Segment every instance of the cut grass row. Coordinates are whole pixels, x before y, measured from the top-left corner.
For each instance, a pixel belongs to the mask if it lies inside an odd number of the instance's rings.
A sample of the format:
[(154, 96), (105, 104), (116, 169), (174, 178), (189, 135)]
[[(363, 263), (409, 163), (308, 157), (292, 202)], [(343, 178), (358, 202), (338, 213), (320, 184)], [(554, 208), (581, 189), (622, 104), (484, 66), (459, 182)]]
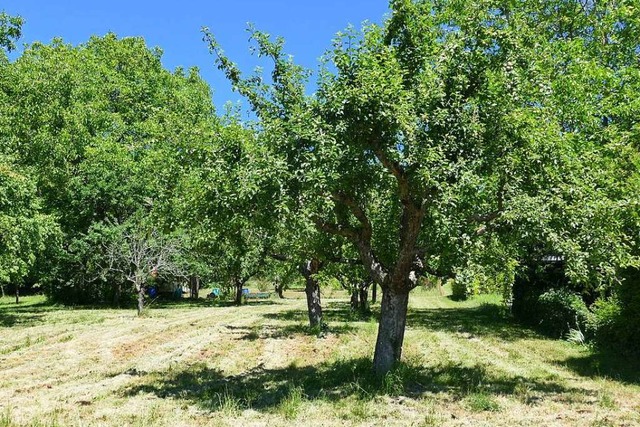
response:
[(640, 372), (630, 362), (597, 353), (586, 347), (545, 337), (513, 323), (497, 297), (485, 296), (460, 303), (418, 289), (412, 296), (403, 362), (382, 380), (372, 377), (370, 359), (376, 335), (376, 315), (364, 319), (350, 312), (345, 294), (325, 299), (325, 314), (331, 330), (323, 339), (310, 334), (306, 326), (305, 303), (292, 294), (286, 299), (237, 308), (182, 304), (152, 308), (146, 317), (137, 320), (131, 310), (83, 310), (49, 306), (41, 300), (31, 299), (18, 306), (0, 300), (0, 426), (45, 425), (288, 425), (301, 423), (315, 425), (492, 425), (605, 426), (640, 425)]

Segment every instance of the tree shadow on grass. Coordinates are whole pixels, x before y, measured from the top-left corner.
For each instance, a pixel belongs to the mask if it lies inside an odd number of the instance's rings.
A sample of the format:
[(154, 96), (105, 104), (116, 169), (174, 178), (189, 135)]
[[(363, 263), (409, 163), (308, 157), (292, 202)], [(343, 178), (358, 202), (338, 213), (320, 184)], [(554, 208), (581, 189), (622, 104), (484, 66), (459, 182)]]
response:
[(197, 299), (185, 298), (178, 299), (170, 298), (159, 298), (147, 302), (147, 307), (151, 309), (169, 309), (192, 308), (203, 307), (218, 306), (218, 305), (222, 306), (225, 302), (221, 302), (211, 299), (207, 299), (201, 298)]
[[(371, 312), (366, 314), (352, 310), (349, 302), (329, 302), (323, 309), (323, 317), (326, 322), (366, 322), (377, 319), (378, 314), (375, 309)], [(264, 317), (268, 319), (287, 321), (297, 321), (302, 322), (309, 319), (307, 311), (297, 309), (273, 313), (265, 313)]]
[(242, 306), (265, 306), (278, 305), (279, 303), (273, 300), (267, 299), (257, 300), (259, 299), (250, 299), (245, 302)]
[[(31, 326), (47, 323), (47, 314), (57, 312), (70, 312), (78, 310), (96, 311), (107, 310), (118, 310), (134, 314), (136, 309), (136, 301), (122, 301), (119, 307), (107, 304), (66, 305), (48, 301), (31, 302), (27, 300), (16, 304), (12, 302), (0, 304), (0, 327)], [(179, 299), (161, 298), (148, 299), (145, 304), (145, 310), (153, 311), (159, 309), (163, 310), (193, 308), (220, 307), (237, 307), (233, 301), (205, 299), (191, 299), (185, 298)], [(251, 300), (238, 309), (249, 309), (253, 306), (277, 305), (277, 302), (270, 300), (263, 300), (255, 301)]]
[(382, 395), (416, 398), (429, 393), (449, 393), (459, 399), (473, 393), (501, 395), (518, 395), (524, 383), (530, 395), (536, 395), (542, 399), (565, 393), (572, 393), (579, 391), (551, 381), (538, 381), (512, 376), (497, 376), (490, 373), (482, 366), (467, 366), (448, 364), (432, 368), (401, 364), (381, 380), (372, 375), (371, 360), (360, 358), (310, 366), (291, 366), (279, 369), (265, 369), (262, 364), (240, 375), (226, 375), (221, 371), (202, 366), (144, 374), (141, 383), (121, 390), (125, 397), (143, 393), (150, 393), (161, 398), (176, 398), (188, 400), (209, 411), (222, 410), (229, 405), (238, 409), (252, 409), (266, 412), (277, 410), (294, 389), (299, 389), (307, 400), (323, 400), (333, 402), (350, 397), (362, 400), (372, 400)]
[(508, 341), (542, 337), (539, 332), (515, 322), (508, 312), (506, 307), (493, 304), (484, 304), (477, 307), (464, 307), (429, 309), (411, 309), (407, 316), (407, 326), (412, 327), (421, 327), (433, 331), (440, 331), (463, 334), (469, 338), (476, 336), (487, 337), (493, 337)]
[(28, 326), (44, 323), (44, 319), (42, 319), (46, 315), (42, 313), (38, 314), (31, 314), (17, 315), (4, 313), (0, 313), (0, 327)]
[(46, 314), (53, 311), (64, 310), (64, 307), (54, 304), (45, 301), (45, 302), (32, 303), (4, 304), (0, 305), (0, 327), (26, 326), (30, 326), (44, 323), (46, 320)]
[(286, 321), (296, 321), (301, 322), (307, 319), (308, 321), (308, 315), (306, 311), (300, 310), (289, 310), (280, 312), (272, 313), (266, 313), (262, 315), (267, 319)]
[[(479, 336), (495, 337), (507, 341), (543, 337), (539, 333), (532, 329), (515, 322), (504, 306), (493, 304), (484, 304), (477, 307), (463, 307), (422, 309), (410, 308), (407, 317), (407, 326), (421, 328), (431, 331), (440, 331), (463, 334), (468, 337)], [(364, 315), (352, 310), (348, 302), (332, 302), (322, 311), (326, 322), (345, 322), (343, 323), (377, 321), (379, 314), (377, 307), (368, 315)], [(290, 310), (276, 313), (266, 313), (264, 317), (277, 320), (303, 322), (308, 318), (305, 310)]]
[[(102, 311), (120, 311), (134, 315), (136, 308), (135, 302), (131, 301), (123, 301), (121, 305), (116, 307), (108, 304), (68, 305), (60, 304), (46, 300), (35, 303), (27, 301), (16, 304), (0, 304), (0, 327), (12, 327), (16, 326), (25, 327), (44, 324), (53, 320), (49, 315), (56, 313), (96, 313)], [(88, 315), (80, 315), (66, 320), (72, 323), (95, 323), (95, 319), (91, 320), (87, 319)], [(159, 306), (150, 304), (145, 307), (152, 309)], [(91, 314), (90, 317), (96, 317)]]
[(102, 321), (100, 317), (94, 315), (101, 311), (120, 311), (134, 315), (136, 307), (135, 303), (131, 301), (124, 301), (120, 306), (116, 307), (105, 304), (75, 305), (66, 305), (46, 300), (35, 303), (29, 302), (28, 300), (17, 304), (0, 304), (0, 326), (9, 327), (26, 327), (45, 324), (51, 322), (57, 322), (62, 321), (49, 316), (56, 313), (76, 313), (79, 315), (64, 320), (65, 322), (76, 323), (94, 323)]
[(326, 331), (318, 328), (311, 328), (308, 324), (299, 323), (295, 324), (282, 326), (270, 325), (242, 326), (223, 325), (231, 334), (238, 335), (238, 338), (243, 340), (254, 341), (262, 339), (292, 339), (304, 335), (322, 337), (328, 333), (337, 335), (356, 331), (355, 327), (348, 325), (331, 325)]
[(605, 350), (598, 350), (600, 351), (589, 352), (583, 356), (565, 359), (554, 362), (573, 371), (579, 375), (592, 378), (608, 378), (620, 382), (630, 384), (640, 385), (640, 360), (636, 357), (620, 354)]

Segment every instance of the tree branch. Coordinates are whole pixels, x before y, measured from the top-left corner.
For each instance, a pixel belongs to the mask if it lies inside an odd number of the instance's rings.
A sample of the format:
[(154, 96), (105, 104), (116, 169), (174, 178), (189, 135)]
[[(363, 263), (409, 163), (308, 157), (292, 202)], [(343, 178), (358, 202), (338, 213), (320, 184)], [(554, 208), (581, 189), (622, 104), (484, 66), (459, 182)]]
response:
[(400, 163), (388, 157), (380, 143), (376, 142), (371, 144), (374, 153), (383, 166), (395, 177), (397, 181), (400, 201), (404, 204), (410, 203), (410, 187), (408, 178), (406, 172)]
[(362, 265), (362, 260), (358, 259), (349, 259), (341, 257), (328, 257), (327, 256), (326, 261), (335, 263), (340, 264), (350, 265), (353, 266), (358, 265)]
[(360, 238), (370, 240), (372, 235), (372, 226), (364, 210), (354, 199), (343, 192), (332, 192), (331, 197), (335, 202), (341, 203), (348, 208), (351, 213), (355, 216), (362, 226), (362, 227), (358, 234)]
[(283, 254), (270, 253), (269, 256), (271, 258), (277, 261), (287, 262), (292, 260), (291, 257)]
[(503, 213), (504, 209), (504, 191), (505, 183), (503, 179), (501, 179), (497, 195), (497, 209), (491, 212), (484, 214), (478, 214), (470, 215), (467, 219), (467, 223), (475, 222), (478, 223), (487, 223), (492, 221), (496, 219)]
[(337, 224), (330, 223), (322, 220), (320, 218), (316, 218), (314, 221), (316, 227), (320, 230), (331, 234), (340, 236), (344, 237), (348, 239), (355, 244), (359, 240), (360, 234), (358, 231), (352, 228)]

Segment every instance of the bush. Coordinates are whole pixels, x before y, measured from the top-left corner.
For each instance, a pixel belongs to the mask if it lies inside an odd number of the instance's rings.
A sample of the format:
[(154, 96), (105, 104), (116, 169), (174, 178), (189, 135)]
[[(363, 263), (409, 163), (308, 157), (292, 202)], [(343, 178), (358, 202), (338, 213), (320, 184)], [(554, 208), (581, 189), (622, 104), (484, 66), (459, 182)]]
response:
[(452, 289), (452, 293), (451, 298), (456, 301), (462, 301), (467, 299), (469, 295), (466, 283), (464, 280), (453, 280), (451, 285)]
[(613, 343), (618, 341), (616, 337), (618, 326), (621, 320), (621, 305), (618, 299), (614, 297), (606, 299), (599, 300), (592, 306), (593, 314), (588, 325), (588, 330), (594, 337), (595, 342), (600, 346), (608, 346)]
[(512, 298), (511, 311), (515, 318), (521, 322), (538, 328), (552, 336), (561, 337), (571, 330), (582, 330), (589, 315), (589, 311), (581, 296), (571, 290), (571, 286), (565, 274), (564, 261), (542, 260), (527, 265), (516, 277), (512, 289)]
[[(133, 288), (125, 282), (124, 278), (120, 274), (106, 273), (102, 270), (105, 258), (105, 247), (116, 239), (119, 231), (117, 226), (107, 223), (94, 223), (86, 234), (71, 240), (68, 247), (57, 261), (60, 274), (48, 283), (44, 290), (46, 295), (51, 301), (68, 305), (105, 304), (120, 303), (133, 296)], [(117, 296), (119, 289), (121, 294)], [(119, 298), (119, 302), (113, 301)]]
[[(76, 274), (68, 282), (54, 282), (47, 285), (44, 289), (46, 297), (52, 302), (68, 305), (129, 305), (135, 301), (135, 296), (133, 287), (128, 283), (123, 283), (118, 281), (98, 280), (86, 280), (81, 274)], [(120, 286), (120, 294), (118, 294), (118, 283)]]
[(600, 348), (610, 350), (627, 355), (640, 355), (640, 276), (637, 270), (628, 269), (624, 273), (622, 282), (615, 291), (613, 296), (607, 299), (603, 299), (596, 302), (593, 307), (593, 314), (588, 326), (590, 332), (593, 336), (595, 344)]
[(536, 303), (536, 311), (539, 321), (539, 325), (544, 332), (554, 335), (563, 336), (572, 329), (583, 329), (585, 326), (590, 315), (588, 308), (580, 296), (565, 289), (552, 289), (541, 294)]
[(456, 276), (455, 280), (452, 285), (452, 294), (451, 298), (455, 300), (464, 300), (473, 295), (501, 293), (505, 294), (507, 289), (510, 293), (514, 278), (515, 264), (507, 261), (496, 266), (490, 266), (471, 263), (465, 267), (458, 270)]

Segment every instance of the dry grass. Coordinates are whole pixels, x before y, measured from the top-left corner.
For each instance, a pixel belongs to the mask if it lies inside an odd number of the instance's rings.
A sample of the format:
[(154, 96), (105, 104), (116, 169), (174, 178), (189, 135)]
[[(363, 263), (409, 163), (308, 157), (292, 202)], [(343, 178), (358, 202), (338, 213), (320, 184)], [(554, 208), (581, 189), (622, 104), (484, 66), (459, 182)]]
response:
[(324, 301), (331, 332), (321, 339), (307, 331), (305, 305), (300, 294), (289, 293), (287, 300), (271, 300), (238, 308), (182, 304), (156, 307), (138, 319), (132, 310), (81, 310), (50, 306), (37, 298), (27, 298), (17, 307), (8, 299), (0, 300), (0, 426), (88, 426), (332, 425), (559, 426), (640, 426), (640, 372), (620, 361), (599, 355), (582, 346), (546, 338), (533, 331), (513, 325), (492, 296), (461, 303), (418, 289), (412, 296), (403, 364), (381, 382), (370, 375), (370, 359), (376, 332), (375, 318), (361, 319), (349, 312), (346, 296), (336, 292)]

